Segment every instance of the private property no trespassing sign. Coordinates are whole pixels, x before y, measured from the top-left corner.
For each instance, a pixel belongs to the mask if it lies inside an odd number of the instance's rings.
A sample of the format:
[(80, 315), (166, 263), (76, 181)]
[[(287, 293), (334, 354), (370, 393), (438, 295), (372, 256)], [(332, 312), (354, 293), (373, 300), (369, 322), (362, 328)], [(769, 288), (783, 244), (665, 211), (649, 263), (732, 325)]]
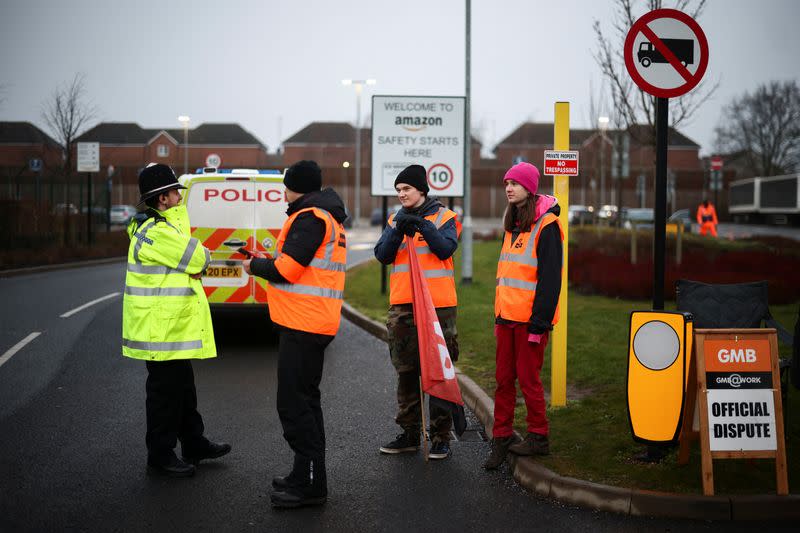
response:
[(544, 174), (553, 176), (558, 175), (577, 176), (579, 172), (579, 151), (560, 151), (546, 150), (544, 153)]

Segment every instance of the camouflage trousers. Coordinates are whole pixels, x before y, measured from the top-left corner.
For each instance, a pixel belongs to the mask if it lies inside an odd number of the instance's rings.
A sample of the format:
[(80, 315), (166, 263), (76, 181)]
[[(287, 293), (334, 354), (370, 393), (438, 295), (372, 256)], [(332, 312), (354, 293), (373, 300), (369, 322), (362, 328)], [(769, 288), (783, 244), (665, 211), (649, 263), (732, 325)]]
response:
[[(398, 410), (395, 420), (405, 431), (419, 433), (421, 424), (418, 338), (411, 304), (392, 305), (388, 311), (387, 324), (389, 349), (392, 363), (398, 374), (397, 396)], [(454, 363), (458, 358), (458, 349), (456, 323), (457, 307), (436, 308), (437, 314), (451, 358)], [(452, 423), (451, 412), (430, 405), (431, 440), (448, 442)]]

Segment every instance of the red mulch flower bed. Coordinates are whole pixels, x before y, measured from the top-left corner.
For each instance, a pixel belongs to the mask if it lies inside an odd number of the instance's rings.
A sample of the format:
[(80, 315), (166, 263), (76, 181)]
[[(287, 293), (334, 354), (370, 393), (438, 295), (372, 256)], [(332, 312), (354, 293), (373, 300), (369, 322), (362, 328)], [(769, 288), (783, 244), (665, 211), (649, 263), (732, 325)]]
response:
[[(735, 283), (768, 280), (770, 302), (775, 304), (792, 303), (800, 300), (800, 243), (790, 239), (772, 237), (761, 240), (755, 238), (733, 243), (706, 240), (688, 235), (683, 241), (681, 265), (675, 264), (675, 238), (668, 238), (665, 271), (665, 298), (674, 299), (676, 279), (687, 279), (709, 283)], [(629, 299), (647, 299), (652, 296), (653, 282), (652, 237), (647, 233), (639, 233), (637, 241), (637, 264), (630, 264), (631, 241), (629, 232), (604, 232), (599, 234), (594, 230), (573, 230), (570, 244), (569, 277), (571, 286), (582, 292)]]

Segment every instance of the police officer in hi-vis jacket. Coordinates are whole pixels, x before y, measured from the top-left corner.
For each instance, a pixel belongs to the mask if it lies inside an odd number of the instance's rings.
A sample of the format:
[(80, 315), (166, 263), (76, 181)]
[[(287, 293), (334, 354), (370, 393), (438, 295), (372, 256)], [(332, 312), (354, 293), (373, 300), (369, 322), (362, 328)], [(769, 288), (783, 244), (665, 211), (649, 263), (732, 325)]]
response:
[[(169, 165), (151, 164), (140, 172), (139, 179), (141, 201), (148, 209), (135, 217), (128, 226), (130, 241), (123, 305), (122, 351), (124, 356), (145, 361), (148, 372), (146, 387), (146, 404), (148, 467), (151, 472), (172, 477), (186, 477), (195, 474), (195, 465), (204, 459), (221, 457), (231, 450), (230, 444), (210, 442), (205, 436), (203, 420), (197, 409), (197, 399), (191, 360), (217, 357), (209, 306), (200, 279), (210, 260), (210, 252), (190, 235), (190, 223), (185, 205), (181, 205), (180, 185)], [(179, 439), (182, 447), (182, 459), (177, 458), (174, 449)]]

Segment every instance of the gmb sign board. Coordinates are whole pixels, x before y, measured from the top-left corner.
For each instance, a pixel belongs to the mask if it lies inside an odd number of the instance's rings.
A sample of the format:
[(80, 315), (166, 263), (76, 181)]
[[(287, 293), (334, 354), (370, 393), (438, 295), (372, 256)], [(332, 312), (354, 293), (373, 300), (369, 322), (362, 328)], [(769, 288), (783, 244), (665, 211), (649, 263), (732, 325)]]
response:
[(465, 130), (465, 97), (419, 96), (396, 96), (376, 95), (372, 97), (371, 194), (375, 196), (395, 196), (394, 180), (403, 169), (412, 164), (425, 166), (431, 195), (443, 197), (463, 197), (464, 186)]
[[(699, 393), (700, 435), (704, 495), (713, 494), (713, 459), (756, 458), (775, 458), (777, 494), (788, 494), (786, 456), (778, 363), (777, 336), (775, 329), (695, 329), (696, 389)], [(687, 404), (692, 407), (695, 403), (690, 399)]]
[(763, 339), (737, 343), (723, 340), (707, 340), (704, 345), (705, 355), (710, 447), (710, 451), (731, 450), (776, 450), (775, 408), (772, 387), (771, 361), (769, 341)]

